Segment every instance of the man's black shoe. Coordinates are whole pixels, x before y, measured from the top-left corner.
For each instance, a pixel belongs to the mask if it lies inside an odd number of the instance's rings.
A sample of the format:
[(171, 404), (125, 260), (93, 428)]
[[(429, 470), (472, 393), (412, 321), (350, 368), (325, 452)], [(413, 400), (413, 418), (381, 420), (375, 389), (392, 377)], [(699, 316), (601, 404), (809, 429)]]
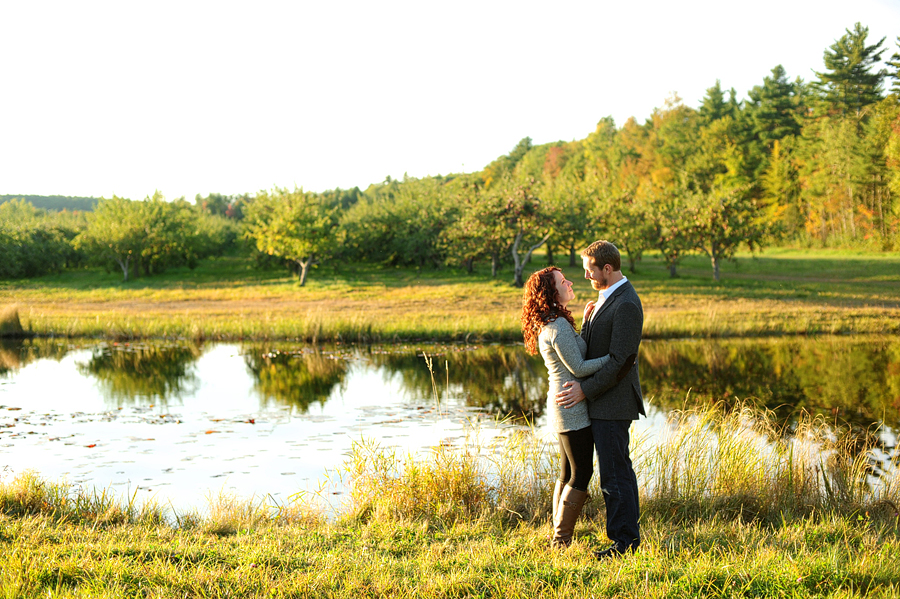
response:
[(595, 552), (594, 555), (597, 560), (601, 560), (611, 558), (616, 558), (621, 557), (627, 553), (633, 553), (635, 549), (632, 545), (624, 548), (617, 545), (614, 545), (604, 550)]

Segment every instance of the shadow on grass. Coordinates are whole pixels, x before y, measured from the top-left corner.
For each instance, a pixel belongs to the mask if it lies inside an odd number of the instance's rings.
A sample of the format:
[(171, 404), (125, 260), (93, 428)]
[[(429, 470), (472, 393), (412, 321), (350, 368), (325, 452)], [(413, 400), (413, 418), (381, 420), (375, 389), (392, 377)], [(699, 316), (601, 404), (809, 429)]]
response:
[[(161, 273), (148, 276), (135, 276), (124, 282), (121, 273), (97, 268), (87, 268), (34, 278), (0, 281), (0, 288), (70, 290), (75, 291), (96, 290), (139, 291), (143, 290), (190, 289), (213, 288), (232, 285), (259, 287), (276, 286), (295, 286), (299, 289), (299, 278), (288, 269), (273, 267), (257, 267), (251, 257), (229, 256), (204, 260), (194, 270), (184, 266), (169, 269)], [(397, 268), (379, 265), (359, 264), (354, 268), (343, 265), (327, 264), (314, 268), (305, 282), (310, 287), (338, 285), (378, 285), (393, 288), (401, 288), (413, 285), (434, 286), (472, 282), (511, 285), (512, 273), (501, 272), (497, 278), (491, 278), (488, 270), (478, 269), (472, 274), (449, 268), (439, 269)]]

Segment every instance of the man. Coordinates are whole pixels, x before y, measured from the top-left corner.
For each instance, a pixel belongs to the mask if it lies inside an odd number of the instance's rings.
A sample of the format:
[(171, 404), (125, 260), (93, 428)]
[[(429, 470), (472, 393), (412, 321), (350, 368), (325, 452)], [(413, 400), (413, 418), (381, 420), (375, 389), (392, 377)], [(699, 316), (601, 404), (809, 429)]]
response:
[(643, 315), (641, 302), (634, 288), (621, 272), (621, 259), (617, 248), (610, 242), (601, 240), (591, 244), (581, 253), (585, 275), (599, 295), (597, 301), (586, 304), (581, 334), (587, 345), (586, 358), (596, 358), (609, 354), (611, 359), (606, 366), (582, 381), (566, 383), (566, 389), (556, 395), (558, 405), (570, 407), (587, 398), (594, 442), (598, 460), (601, 486), (606, 506), (607, 536), (614, 542), (613, 546), (596, 554), (598, 558), (616, 557), (637, 549), (640, 539), (638, 522), (639, 512), (638, 485), (629, 454), (629, 429), (632, 421), (645, 414), (638, 373), (637, 356), (641, 339)]

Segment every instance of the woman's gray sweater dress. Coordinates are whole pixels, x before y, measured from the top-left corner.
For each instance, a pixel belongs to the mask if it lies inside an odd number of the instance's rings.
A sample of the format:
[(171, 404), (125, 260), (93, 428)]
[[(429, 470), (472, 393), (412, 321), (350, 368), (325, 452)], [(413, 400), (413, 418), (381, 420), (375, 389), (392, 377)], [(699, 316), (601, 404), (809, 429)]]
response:
[(549, 373), (549, 389), (547, 397), (547, 405), (548, 423), (551, 429), (558, 433), (581, 429), (590, 426), (586, 399), (570, 408), (565, 408), (556, 404), (555, 395), (562, 390), (565, 382), (574, 381), (594, 373), (608, 360), (609, 356), (588, 360), (584, 359), (586, 344), (566, 319), (561, 317), (543, 326), (538, 339), (540, 352)]

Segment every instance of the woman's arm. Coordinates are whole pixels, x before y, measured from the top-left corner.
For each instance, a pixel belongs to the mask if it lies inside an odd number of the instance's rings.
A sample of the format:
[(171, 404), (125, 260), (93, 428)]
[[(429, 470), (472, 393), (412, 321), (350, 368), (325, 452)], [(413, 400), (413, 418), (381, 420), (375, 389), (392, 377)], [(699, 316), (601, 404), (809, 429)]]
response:
[(611, 359), (608, 355), (595, 359), (585, 360), (584, 356), (577, 343), (577, 335), (572, 326), (564, 320), (557, 328), (557, 334), (550, 339), (552, 345), (560, 359), (569, 371), (576, 377), (585, 377), (594, 373), (605, 365)]

